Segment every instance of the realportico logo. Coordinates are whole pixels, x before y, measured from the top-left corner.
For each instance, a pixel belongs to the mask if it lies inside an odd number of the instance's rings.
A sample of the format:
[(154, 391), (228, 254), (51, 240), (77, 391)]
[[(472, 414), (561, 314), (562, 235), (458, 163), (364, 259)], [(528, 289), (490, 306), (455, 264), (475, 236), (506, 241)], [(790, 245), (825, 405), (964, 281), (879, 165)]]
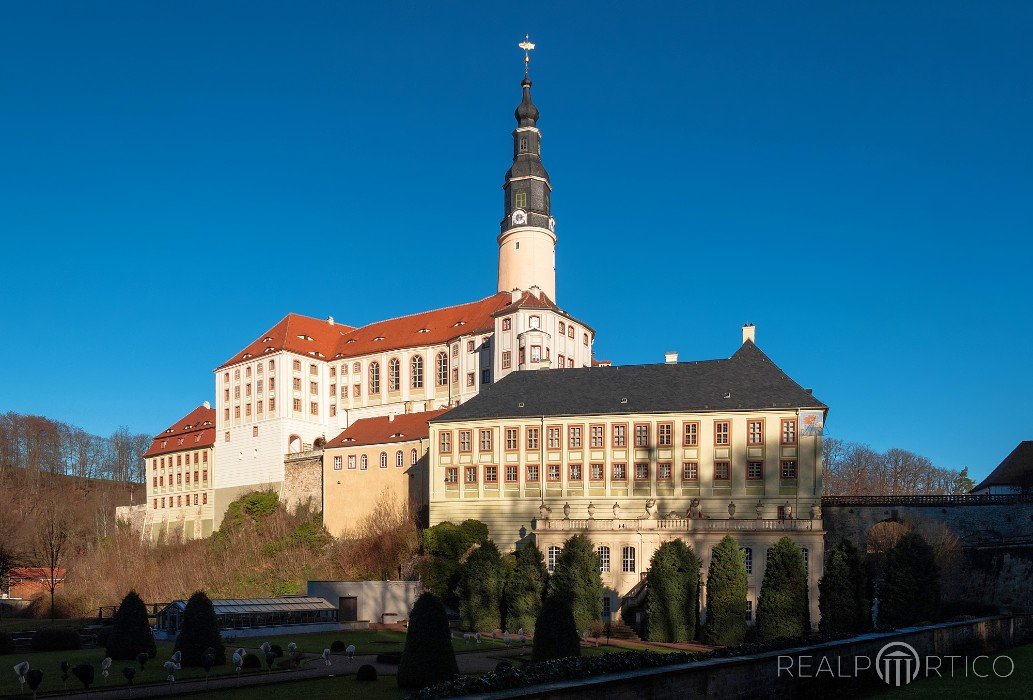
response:
[(875, 669), (878, 676), (886, 683), (898, 687), (908, 684), (918, 676), (921, 668), (921, 659), (917, 651), (909, 644), (902, 642), (892, 642), (883, 646), (878, 653), (875, 660)]

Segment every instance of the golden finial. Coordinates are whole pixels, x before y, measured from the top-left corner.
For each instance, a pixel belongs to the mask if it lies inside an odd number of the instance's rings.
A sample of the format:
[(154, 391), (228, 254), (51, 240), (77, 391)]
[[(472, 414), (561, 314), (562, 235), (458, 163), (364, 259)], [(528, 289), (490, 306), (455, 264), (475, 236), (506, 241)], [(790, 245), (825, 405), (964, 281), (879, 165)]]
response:
[(517, 45), (518, 47), (524, 50), (525, 55), (524, 59), (525, 69), (525, 76), (527, 76), (529, 71), (530, 52), (535, 49), (535, 44), (529, 41), (529, 35), (525, 35), (525, 40)]

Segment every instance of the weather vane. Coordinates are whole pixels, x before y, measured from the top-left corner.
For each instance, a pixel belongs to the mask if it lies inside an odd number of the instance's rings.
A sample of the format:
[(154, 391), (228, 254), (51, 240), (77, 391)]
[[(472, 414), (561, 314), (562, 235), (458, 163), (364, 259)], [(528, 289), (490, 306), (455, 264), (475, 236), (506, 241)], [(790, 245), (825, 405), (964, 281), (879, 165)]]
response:
[(525, 35), (525, 40), (518, 44), (518, 47), (524, 50), (525, 54), (524, 62), (525, 64), (525, 76), (527, 76), (529, 71), (530, 52), (535, 49), (535, 44), (529, 41), (529, 35)]

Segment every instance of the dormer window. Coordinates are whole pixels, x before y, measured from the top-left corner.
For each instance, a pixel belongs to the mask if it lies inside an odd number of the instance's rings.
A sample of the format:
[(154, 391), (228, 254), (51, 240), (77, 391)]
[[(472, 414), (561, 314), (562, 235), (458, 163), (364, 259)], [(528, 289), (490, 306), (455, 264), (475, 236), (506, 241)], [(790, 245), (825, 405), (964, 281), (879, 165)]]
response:
[(273, 338), (270, 336), (268, 336), (262, 339), (263, 344), (264, 343), (268, 343), (273, 341)]
[(303, 340), (309, 341), (313, 341), (314, 340), (311, 336), (305, 335), (297, 335), (297, 338)]
[(384, 340), (385, 338), (382, 336), (377, 336), (373, 338), (374, 343), (375, 342), (380, 342)]
[(423, 333), (428, 333), (431, 331), (427, 328), (420, 328), (418, 332), (422, 334)]
[(466, 322), (461, 320), (452, 325), (454, 326), (452, 327), (459, 327), (464, 325), (467, 323)]

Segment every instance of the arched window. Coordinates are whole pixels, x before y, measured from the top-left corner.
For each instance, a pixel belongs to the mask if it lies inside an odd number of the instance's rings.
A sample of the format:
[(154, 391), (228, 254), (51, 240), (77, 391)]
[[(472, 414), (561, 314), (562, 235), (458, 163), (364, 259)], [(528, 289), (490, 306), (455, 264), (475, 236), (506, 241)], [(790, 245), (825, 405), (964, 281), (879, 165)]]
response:
[(371, 362), (369, 366), (369, 393), (372, 395), (380, 393), (380, 367), (378, 362)]
[(549, 572), (555, 572), (556, 562), (560, 552), (560, 547), (553, 545), (548, 547), (547, 554), (547, 566)]
[(298, 453), (302, 451), (302, 445), (300, 436), (296, 435), (290, 435), (288, 443), (288, 453)]
[(367, 455), (363, 454), (360, 458), (360, 469), (365, 471), (368, 467), (368, 460)]
[(388, 464), (388, 456), (386, 452), (380, 452), (380, 468), (387, 468)]
[(636, 570), (636, 552), (634, 547), (627, 546), (622, 548), (622, 572), (627, 573), (634, 573)]
[(411, 452), (411, 463), (412, 465), (416, 465), (418, 461), (418, 453), (416, 449), (412, 449)]
[(599, 546), (597, 549), (597, 554), (600, 564), (600, 572), (605, 573), (610, 571), (610, 548), (607, 546)]
[(398, 391), (400, 387), (400, 363), (398, 359), (394, 358), (389, 360), (388, 371), (389, 391)]
[(400, 450), (396, 452), (395, 459), (395, 463), (396, 467), (404, 467), (404, 452)]
[(417, 355), (412, 358), (411, 365), (411, 387), (418, 389), (423, 387), (423, 359), (421, 355)]
[(437, 386), (445, 386), (448, 382), (448, 356), (444, 351), (437, 354), (436, 363), (436, 380)]

